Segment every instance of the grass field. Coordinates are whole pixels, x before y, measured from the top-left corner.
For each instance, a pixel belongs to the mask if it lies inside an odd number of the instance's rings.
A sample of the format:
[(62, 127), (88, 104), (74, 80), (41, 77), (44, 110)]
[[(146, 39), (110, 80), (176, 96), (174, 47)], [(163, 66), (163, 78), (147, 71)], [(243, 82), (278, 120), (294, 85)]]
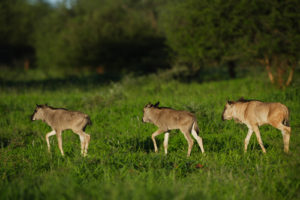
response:
[[(264, 75), (212, 82), (198, 83), (194, 81), (187, 82), (155, 75), (139, 77), (128, 76), (115, 82), (110, 82), (100, 76), (31, 80), (24, 79), (16, 80), (0, 78), (0, 199), (169, 199), (292, 199), (300, 199), (300, 82), (296, 78), (292, 86), (284, 90), (278, 90), (265, 79)], [(251, 99), (258, 99), (264, 101), (280, 101), (290, 108), (290, 121), (292, 132), (289, 155), (283, 153), (283, 144), (281, 132), (268, 125), (260, 128), (267, 154), (263, 154), (257, 142), (254, 133), (250, 141), (247, 154), (243, 152), (243, 145), (247, 132), (246, 126), (229, 121), (223, 122), (220, 117), (227, 99), (235, 100), (242, 96)], [(194, 112), (197, 116), (206, 154), (202, 155), (195, 142), (190, 159), (186, 157), (187, 143), (180, 131), (171, 131), (169, 143), (169, 154), (165, 156), (163, 150), (163, 135), (158, 136), (159, 153), (154, 153), (151, 135), (156, 129), (155, 125), (141, 123), (143, 106), (149, 102), (161, 101), (161, 105)], [(87, 127), (86, 132), (92, 135), (87, 158), (81, 157), (79, 137), (70, 131), (65, 131), (63, 135), (64, 158), (60, 154), (55, 136), (50, 138), (51, 154), (47, 152), (45, 134), (52, 129), (40, 121), (30, 122), (30, 116), (35, 108), (35, 104), (45, 104), (57, 107), (63, 107), (88, 113), (94, 125)], [(197, 164), (202, 164), (203, 168), (196, 168)]]

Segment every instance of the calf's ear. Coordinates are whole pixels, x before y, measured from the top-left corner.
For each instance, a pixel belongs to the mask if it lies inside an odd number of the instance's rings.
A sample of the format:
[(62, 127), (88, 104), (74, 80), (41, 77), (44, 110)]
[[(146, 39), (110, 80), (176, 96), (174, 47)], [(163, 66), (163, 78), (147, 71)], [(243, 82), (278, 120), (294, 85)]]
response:
[(158, 106), (160, 102), (158, 102), (153, 106), (156, 107)]
[(229, 101), (228, 99), (227, 103), (230, 105), (231, 105), (235, 102), (232, 101)]
[(148, 108), (152, 106), (153, 105), (149, 102), (147, 105), (146, 104), (144, 108)]
[(245, 100), (244, 97), (240, 97), (239, 101), (244, 101)]

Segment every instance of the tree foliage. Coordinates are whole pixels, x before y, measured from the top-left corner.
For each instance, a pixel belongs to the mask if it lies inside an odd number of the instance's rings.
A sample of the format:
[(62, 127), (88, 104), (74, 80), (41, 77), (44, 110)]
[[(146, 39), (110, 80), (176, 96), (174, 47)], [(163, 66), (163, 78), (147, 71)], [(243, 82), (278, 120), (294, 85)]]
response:
[(247, 63), (253, 63), (253, 61), (259, 61), (264, 63), (269, 71), (269, 76), (275, 78), (271, 74), (271, 68), (277, 68), (277, 73), (278, 83), (281, 88), (284, 85), (282, 76), (288, 67), (292, 70), (286, 83), (288, 85), (291, 80), (293, 69), (299, 60), (300, 45), (299, 47), (300, 16), (298, 11), (300, 7), (299, 1), (290, 0), (288, 1), (258, 1), (234, 0), (224, 1), (216, 0), (206, 1), (189, 0), (185, 1), (179, 1), (166, 7), (167, 12), (162, 15), (162, 26), (166, 36), (168, 45), (172, 48), (178, 61), (186, 63), (193, 67), (199, 68), (205, 66), (230, 64), (238, 62)]
[(34, 5), (22, 0), (1, 0), (0, 3), (0, 63), (11, 63), (15, 59), (27, 59), (33, 54), (34, 50), (34, 42), (35, 38), (33, 33), (37, 30), (36, 23), (40, 19), (51, 11), (49, 5), (42, 1), (37, 1), (35, 5)]
[[(226, 1), (216, 0), (125, 0), (71, 0), (52, 6), (41, 0), (30, 1), (12, 0), (2, 0), (0, 4), (0, 37), (1, 55), (15, 54), (15, 49), (34, 54), (37, 66), (46, 69), (62, 68), (77, 69), (84, 67), (117, 71), (141, 71), (146, 72), (169, 66), (170, 64), (179, 63), (189, 66), (192, 72), (204, 67), (227, 67), (231, 76), (235, 76), (235, 65), (252, 66), (259, 63), (265, 66), (271, 81), (283, 87), (291, 83), (295, 67), (299, 64), (300, 40), (300, 2), (296, 0), (263, 0), (252, 1), (242, 0), (230, 0)], [(1, 56), (1, 61), (10, 56)]]
[[(256, 26), (249, 31), (253, 38), (249, 43), (249, 45), (253, 51), (253, 56), (261, 61), (266, 67), (270, 79), (273, 83), (277, 83), (279, 87), (283, 87), (287, 86), (291, 83), (294, 70), (299, 60), (300, 52), (300, 12), (299, 14), (300, 5), (299, 1), (290, 0), (288, 1), (271, 1), (266, 4), (264, 1), (259, 2), (259, 7), (254, 10), (257, 16), (253, 18), (253, 23)], [(287, 81), (283, 81), (285, 77)], [(274, 71), (276, 75), (274, 77)]]
[[(141, 67), (145, 70), (153, 70), (150, 68), (162, 67), (166, 65), (165, 59), (166, 55), (164, 48), (163, 38), (156, 29), (155, 24), (153, 24), (152, 7), (148, 8), (146, 3), (139, 2), (137, 5), (134, 1), (123, 1), (119, 0), (109, 1), (104, 0), (100, 1), (79, 1), (70, 10), (63, 8), (54, 13), (43, 21), (44, 32), (37, 32), (37, 41), (38, 59), (41, 65), (49, 67), (50, 65), (67, 67), (82, 66), (98, 67), (102, 66), (109, 70), (129, 69), (134, 70)], [(47, 45), (45, 43), (42, 38), (45, 38)], [(54, 56), (59, 52), (59, 56)]]

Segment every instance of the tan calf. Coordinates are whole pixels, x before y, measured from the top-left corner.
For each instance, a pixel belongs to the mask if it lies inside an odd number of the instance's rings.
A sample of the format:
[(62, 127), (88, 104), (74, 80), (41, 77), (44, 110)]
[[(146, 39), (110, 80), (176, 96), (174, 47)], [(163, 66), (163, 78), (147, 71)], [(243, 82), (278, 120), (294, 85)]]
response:
[(90, 140), (90, 136), (84, 132), (87, 125), (91, 123), (89, 116), (83, 113), (75, 111), (70, 111), (65, 109), (59, 108), (55, 108), (45, 105), (37, 105), (37, 106), (31, 118), (33, 120), (41, 120), (47, 123), (52, 129), (52, 131), (46, 134), (46, 140), (49, 153), (50, 149), (49, 137), (55, 135), (57, 136), (58, 144), (60, 150), (62, 155), (64, 156), (64, 152), (62, 146), (62, 139), (61, 135), (63, 130), (70, 129), (75, 133), (79, 135), (81, 143), (81, 154), (86, 157), (87, 153), (88, 147)]
[(242, 98), (237, 101), (228, 101), (225, 106), (222, 116), (222, 120), (229, 120), (233, 119), (238, 122), (245, 124), (248, 128), (248, 133), (245, 139), (244, 148), (245, 152), (247, 151), (247, 147), (251, 136), (254, 130), (258, 141), (260, 145), (263, 152), (266, 153), (261, 137), (259, 130), (259, 126), (266, 124), (269, 124), (278, 129), (281, 130), (283, 136), (284, 150), (287, 153), (289, 150), (289, 142), (290, 138), (291, 130), (288, 119), (289, 117), (289, 113), (288, 108), (284, 105), (280, 103), (271, 103), (263, 102), (255, 100), (246, 100)]
[(158, 127), (158, 130), (153, 133), (152, 136), (155, 152), (158, 152), (157, 146), (155, 138), (158, 135), (165, 133), (164, 140), (164, 146), (165, 154), (167, 154), (168, 143), (169, 135), (168, 130), (179, 129), (184, 135), (188, 143), (188, 149), (187, 156), (190, 156), (192, 148), (194, 142), (190, 134), (191, 133), (196, 140), (198, 144), (201, 149), (202, 153), (204, 153), (202, 138), (198, 136), (199, 130), (196, 118), (193, 114), (186, 111), (181, 111), (175, 110), (170, 108), (158, 107), (159, 102), (154, 105), (149, 103), (144, 108), (143, 122), (152, 123)]

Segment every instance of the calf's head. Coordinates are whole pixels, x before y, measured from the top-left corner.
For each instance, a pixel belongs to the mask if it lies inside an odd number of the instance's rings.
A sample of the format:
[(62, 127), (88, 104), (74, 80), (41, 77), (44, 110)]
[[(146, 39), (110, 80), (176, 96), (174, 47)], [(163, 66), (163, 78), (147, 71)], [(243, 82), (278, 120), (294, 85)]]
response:
[(159, 104), (159, 102), (158, 102), (154, 105), (150, 103), (149, 103), (144, 107), (143, 112), (143, 117), (142, 121), (146, 123), (147, 121), (147, 123), (151, 123), (153, 119), (152, 112), (153, 114), (153, 109), (157, 108)]
[(233, 118), (234, 106), (234, 102), (232, 101), (228, 101), (225, 106), (224, 110), (222, 114), (222, 118), (223, 122), (225, 120), (231, 120)]
[(34, 112), (31, 117), (32, 122), (33, 121), (36, 120), (40, 120), (44, 119), (44, 112), (43, 108), (46, 106), (43, 105), (36, 105), (36, 108)]

